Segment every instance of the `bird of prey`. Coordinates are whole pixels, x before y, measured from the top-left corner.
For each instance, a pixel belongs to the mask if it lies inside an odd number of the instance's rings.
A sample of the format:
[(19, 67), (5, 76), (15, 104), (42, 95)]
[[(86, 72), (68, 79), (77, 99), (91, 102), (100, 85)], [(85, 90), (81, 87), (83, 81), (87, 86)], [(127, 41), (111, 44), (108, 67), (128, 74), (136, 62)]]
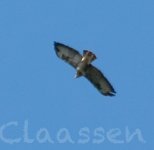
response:
[(83, 76), (89, 80), (98, 90), (100, 93), (106, 96), (114, 96), (116, 92), (110, 83), (100, 70), (93, 66), (93, 65), (90, 63), (96, 59), (96, 57), (94, 53), (88, 50), (83, 50), (83, 55), (82, 55), (76, 50), (75, 49), (61, 43), (55, 42), (54, 41), (54, 46), (56, 54), (59, 58), (65, 61), (76, 69), (76, 73), (75, 78), (77, 78)]

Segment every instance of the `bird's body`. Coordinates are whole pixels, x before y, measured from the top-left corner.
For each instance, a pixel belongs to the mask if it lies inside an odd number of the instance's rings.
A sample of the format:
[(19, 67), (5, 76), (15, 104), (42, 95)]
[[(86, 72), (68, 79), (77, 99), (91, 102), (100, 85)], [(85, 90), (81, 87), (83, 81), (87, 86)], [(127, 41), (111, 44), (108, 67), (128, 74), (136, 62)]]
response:
[(76, 69), (77, 72), (76, 73), (75, 78), (82, 76), (85, 76), (86, 72), (86, 68), (87, 68), (89, 64), (91, 64), (92, 61), (96, 59), (96, 56), (91, 52), (86, 50), (85, 49), (81, 60)]
[(83, 52), (83, 56), (76, 50), (70, 47), (60, 43), (55, 42), (54, 45), (56, 53), (58, 57), (64, 60), (76, 69), (76, 73), (75, 78), (77, 78), (83, 76), (87, 78), (100, 92), (101, 93), (106, 96), (114, 96), (115, 92), (116, 93), (113, 87), (112, 86), (103, 74), (102, 72), (92, 65), (91, 64), (96, 58), (95, 53), (94, 55), (91, 51), (85, 50)]

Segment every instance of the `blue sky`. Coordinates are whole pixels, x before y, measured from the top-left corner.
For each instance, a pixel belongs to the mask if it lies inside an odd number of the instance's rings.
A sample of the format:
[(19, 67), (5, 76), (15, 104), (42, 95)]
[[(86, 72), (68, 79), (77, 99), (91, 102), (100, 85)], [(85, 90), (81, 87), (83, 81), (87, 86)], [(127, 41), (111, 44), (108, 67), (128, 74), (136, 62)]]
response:
[[(150, 0), (89, 0), (67, 0), (63, 1), (57, 0), (15, 0), (11, 1), (7, 0), (1, 0), (0, 3), (0, 147), (5, 150), (14, 148), (14, 150), (25, 149), (62, 149), (109, 149), (116, 150), (141, 149), (139, 150), (151, 149), (154, 145), (154, 120), (153, 116), (154, 96), (153, 92), (154, 88), (154, 67), (153, 63), (154, 59), (154, 1)], [(82, 78), (74, 80), (75, 70), (65, 63), (56, 57), (53, 47), (53, 41), (57, 41), (65, 44), (77, 49), (82, 53), (82, 49), (88, 49), (93, 51), (96, 55), (98, 59), (93, 62), (107, 77), (113, 85), (117, 92), (116, 97), (106, 97), (101, 95), (86, 79)]]

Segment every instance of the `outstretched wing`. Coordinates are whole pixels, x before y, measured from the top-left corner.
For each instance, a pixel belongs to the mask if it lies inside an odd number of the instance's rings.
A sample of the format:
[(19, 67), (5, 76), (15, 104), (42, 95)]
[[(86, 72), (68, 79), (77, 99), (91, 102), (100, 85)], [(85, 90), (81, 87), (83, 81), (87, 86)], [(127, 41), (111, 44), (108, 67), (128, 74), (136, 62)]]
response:
[(54, 46), (55, 50), (58, 57), (65, 61), (75, 68), (76, 68), (80, 61), (81, 61), (82, 57), (80, 53), (76, 50), (70, 47), (60, 43), (56, 42), (55, 41)]
[(111, 84), (110, 83), (107, 79), (103, 74), (102, 72), (92, 65), (89, 65), (87, 68), (85, 76), (100, 92), (102, 94), (106, 96), (114, 96), (116, 92), (115, 91)]

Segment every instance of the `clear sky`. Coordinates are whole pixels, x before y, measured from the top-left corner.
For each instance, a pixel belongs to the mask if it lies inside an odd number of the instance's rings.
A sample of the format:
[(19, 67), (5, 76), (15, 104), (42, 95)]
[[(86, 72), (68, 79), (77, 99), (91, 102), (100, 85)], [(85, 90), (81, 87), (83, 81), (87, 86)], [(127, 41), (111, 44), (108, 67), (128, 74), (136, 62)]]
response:
[[(154, 79), (154, 0), (57, 0), (0, 0), (0, 145), (1, 149), (6, 149), (23, 150), (27, 149), (32, 150), (64, 149), (83, 150), (87, 149), (92, 150), (102, 149), (115, 150), (128, 150), (132, 149), (149, 150), (154, 146)], [(108, 97), (102, 96), (85, 78), (73, 79), (76, 70), (56, 57), (53, 45), (54, 41), (63, 43), (77, 49), (82, 53), (83, 48), (91, 50), (96, 54), (97, 58), (93, 64), (103, 71), (118, 93), (115, 97)]]

